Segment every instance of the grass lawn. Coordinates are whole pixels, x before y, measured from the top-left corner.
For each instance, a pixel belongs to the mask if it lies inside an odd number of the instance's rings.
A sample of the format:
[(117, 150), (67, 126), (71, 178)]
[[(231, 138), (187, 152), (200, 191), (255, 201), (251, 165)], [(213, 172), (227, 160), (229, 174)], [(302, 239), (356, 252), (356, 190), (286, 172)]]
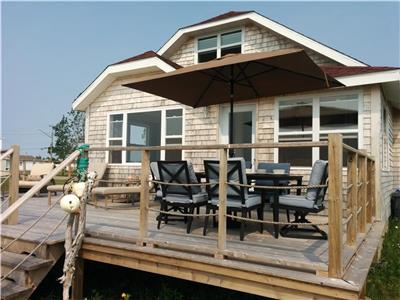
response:
[(367, 279), (367, 296), (374, 300), (400, 300), (400, 219), (390, 219), (389, 228), (384, 240), (383, 245), (382, 254), (380, 262), (373, 264)]

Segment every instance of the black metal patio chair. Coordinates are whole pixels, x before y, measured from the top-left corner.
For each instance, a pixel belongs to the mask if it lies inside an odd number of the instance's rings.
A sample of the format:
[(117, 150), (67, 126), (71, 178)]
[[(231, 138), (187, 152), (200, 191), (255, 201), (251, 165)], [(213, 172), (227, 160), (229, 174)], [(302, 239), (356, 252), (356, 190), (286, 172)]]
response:
[[(323, 187), (308, 188), (305, 194), (301, 196), (288, 194), (279, 196), (279, 208), (294, 211), (295, 220), (292, 223), (303, 223), (305, 224), (310, 223), (305, 217), (310, 213), (318, 213), (324, 209), (324, 200), (327, 190), (327, 186)], [(327, 239), (327, 234), (316, 225), (311, 225), (307, 228), (302, 227), (295, 225), (285, 225), (280, 232), (282, 236), (289, 237), (305, 238), (316, 239), (314, 238), (323, 239)], [(308, 186), (319, 185), (327, 185), (328, 179), (328, 161), (318, 160), (313, 165), (309, 181)], [(319, 236), (311, 235), (318, 232)], [(290, 222), (290, 217), (288, 213), (288, 222)]]
[[(252, 210), (257, 210), (257, 216), (259, 220), (263, 220), (263, 203), (261, 195), (257, 194), (249, 194), (247, 187), (231, 185), (228, 185), (227, 190), (227, 198), (226, 205), (228, 214), (241, 212), (241, 217), (246, 218)], [(206, 214), (210, 214), (211, 209), (215, 213), (219, 206), (219, 174), (220, 162), (217, 160), (204, 160), (206, 180), (208, 184), (206, 187), (208, 194), (208, 202), (206, 210)], [(243, 158), (230, 158), (227, 163), (227, 178), (228, 182), (237, 183), (246, 185), (247, 183), (245, 161)], [(244, 240), (244, 221), (240, 221), (240, 240)], [(209, 217), (206, 215), (204, 224), (203, 235), (206, 235), (208, 226)], [(260, 232), (263, 233), (263, 224), (260, 222)], [(213, 218), (214, 222), (215, 227), (215, 218)]]
[[(161, 182), (170, 183), (175, 183), (180, 185), (171, 185), (161, 184), (162, 196), (160, 200), (161, 211), (170, 211), (172, 210), (181, 212), (183, 214), (193, 214), (195, 209), (200, 207), (206, 205), (208, 200), (207, 193), (202, 191), (200, 186), (181, 185), (184, 184), (189, 184), (198, 183), (192, 164), (185, 161), (158, 161), (158, 169)], [(158, 217), (158, 224), (157, 228), (159, 229), (163, 219), (168, 224), (168, 215), (161, 212)], [(187, 223), (187, 233), (190, 233), (193, 218), (192, 216), (186, 217), (184, 215), (184, 219)]]

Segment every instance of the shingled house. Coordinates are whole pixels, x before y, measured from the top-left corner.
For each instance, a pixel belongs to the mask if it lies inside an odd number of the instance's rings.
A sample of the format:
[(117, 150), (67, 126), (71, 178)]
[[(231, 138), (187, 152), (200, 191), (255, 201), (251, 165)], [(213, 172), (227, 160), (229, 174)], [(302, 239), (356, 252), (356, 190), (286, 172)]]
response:
[[(389, 197), (394, 187), (400, 185), (400, 68), (371, 66), (274, 21), (253, 11), (229, 12), (196, 24), (180, 28), (157, 52), (150, 51), (107, 66), (104, 70), (74, 101), (73, 108), (86, 113), (86, 124), (85, 141), (92, 146), (195, 144), (205, 145), (228, 142), (228, 105), (217, 105), (194, 109), (163, 98), (122, 86), (141, 77), (170, 71), (218, 58), (231, 53), (267, 52), (282, 49), (303, 48), (310, 58), (328, 74), (342, 83), (345, 87), (307, 93), (284, 95), (267, 98), (251, 99), (235, 104), (235, 138), (237, 143), (271, 142), (325, 141), (329, 132), (342, 133), (346, 143), (357, 149), (364, 149), (376, 158), (376, 179), (381, 185), (376, 190), (376, 199), (381, 199), (377, 214), (386, 219), (389, 212)], [(296, 150), (284, 149), (263, 149), (242, 151), (249, 167), (254, 167), (260, 161), (289, 161), (297, 172), (307, 171), (315, 160), (328, 157), (326, 151), (317, 149)], [(140, 153), (121, 151), (109, 152), (91, 152), (91, 159), (109, 162), (109, 177), (121, 177), (140, 172)], [(217, 156), (215, 151), (161, 151), (153, 153), (151, 159), (187, 159), (192, 161), (196, 168), (201, 168), (203, 159)]]

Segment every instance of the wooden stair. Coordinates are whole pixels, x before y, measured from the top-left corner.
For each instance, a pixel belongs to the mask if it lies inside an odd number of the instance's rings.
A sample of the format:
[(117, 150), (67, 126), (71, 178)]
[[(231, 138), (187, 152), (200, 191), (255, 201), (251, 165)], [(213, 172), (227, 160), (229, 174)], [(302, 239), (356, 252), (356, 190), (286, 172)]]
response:
[[(25, 262), (20, 265), (15, 271), (8, 276), (5, 280), (1, 281), (1, 300), (7, 300), (16, 299), (21, 300), (28, 299), (55, 264), (64, 252), (63, 243), (58, 243), (51, 245), (45, 244), (38, 248), (33, 255), (27, 258)], [(1, 274), (5, 275), (14, 268), (35, 248), (37, 244), (32, 241), (26, 241), (21, 240), (17, 241), (5, 251), (1, 253)], [(11, 239), (2, 236), (1, 244), (4, 246), (8, 244)]]

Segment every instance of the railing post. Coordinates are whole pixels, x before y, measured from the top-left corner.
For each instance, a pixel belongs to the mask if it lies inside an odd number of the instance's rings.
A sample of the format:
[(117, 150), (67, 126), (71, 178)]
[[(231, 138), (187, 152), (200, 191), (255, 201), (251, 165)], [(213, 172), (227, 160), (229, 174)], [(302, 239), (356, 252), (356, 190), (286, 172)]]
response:
[(360, 187), (358, 196), (359, 196), (358, 210), (359, 216), (357, 224), (358, 224), (358, 232), (363, 233), (365, 233), (366, 227), (366, 205), (367, 191), (366, 187), (367, 175), (367, 159), (365, 155), (360, 155), (359, 158), (359, 169)]
[(342, 189), (342, 177), (343, 155), (342, 135), (338, 134), (328, 134), (328, 173), (329, 171), (328, 198), (329, 202), (328, 207), (328, 244), (329, 252), (328, 275), (331, 277), (341, 278), (343, 272), (342, 259), (342, 204), (343, 200)]
[(367, 159), (367, 198), (368, 196), (367, 200), (368, 204), (366, 208), (366, 223), (371, 223), (372, 221), (372, 209), (373, 203), (372, 184), (372, 180), (373, 182), (372, 175), (372, 161), (369, 159)]
[[(12, 147), (13, 151), (11, 155), (10, 156), (10, 176), (11, 174), (9, 181), (9, 198), (8, 207), (9, 207), (15, 202), (18, 200), (19, 190), (19, 153), (20, 149), (19, 145), (13, 145)], [(7, 223), (10, 224), (17, 224), (18, 222), (18, 210), (15, 210), (9, 217)]]
[(376, 199), (375, 188), (376, 184), (375, 179), (375, 160), (371, 160), (370, 178), (371, 186), (370, 200), (371, 202), (371, 211), (372, 217), (374, 217), (375, 219), (376, 213)]
[(140, 211), (139, 234), (139, 239), (137, 242), (138, 245), (145, 246), (145, 239), (147, 238), (148, 230), (148, 214), (149, 192), (149, 184), (148, 184), (150, 168), (150, 150), (141, 150), (141, 181), (140, 204)]
[(218, 219), (218, 240), (217, 244), (218, 250), (215, 256), (217, 258), (223, 258), (223, 253), (226, 248), (226, 219), (227, 221), (226, 214), (227, 184), (227, 149), (220, 149), (220, 157), (219, 180), (219, 203), (218, 214), (219, 212)]
[(347, 167), (347, 182), (349, 187), (348, 190), (348, 194), (347, 203), (351, 217), (347, 225), (347, 236), (346, 241), (348, 245), (353, 246), (355, 245), (357, 232), (357, 200), (358, 188), (357, 184), (358, 180), (357, 168), (358, 154), (350, 151), (348, 154)]

